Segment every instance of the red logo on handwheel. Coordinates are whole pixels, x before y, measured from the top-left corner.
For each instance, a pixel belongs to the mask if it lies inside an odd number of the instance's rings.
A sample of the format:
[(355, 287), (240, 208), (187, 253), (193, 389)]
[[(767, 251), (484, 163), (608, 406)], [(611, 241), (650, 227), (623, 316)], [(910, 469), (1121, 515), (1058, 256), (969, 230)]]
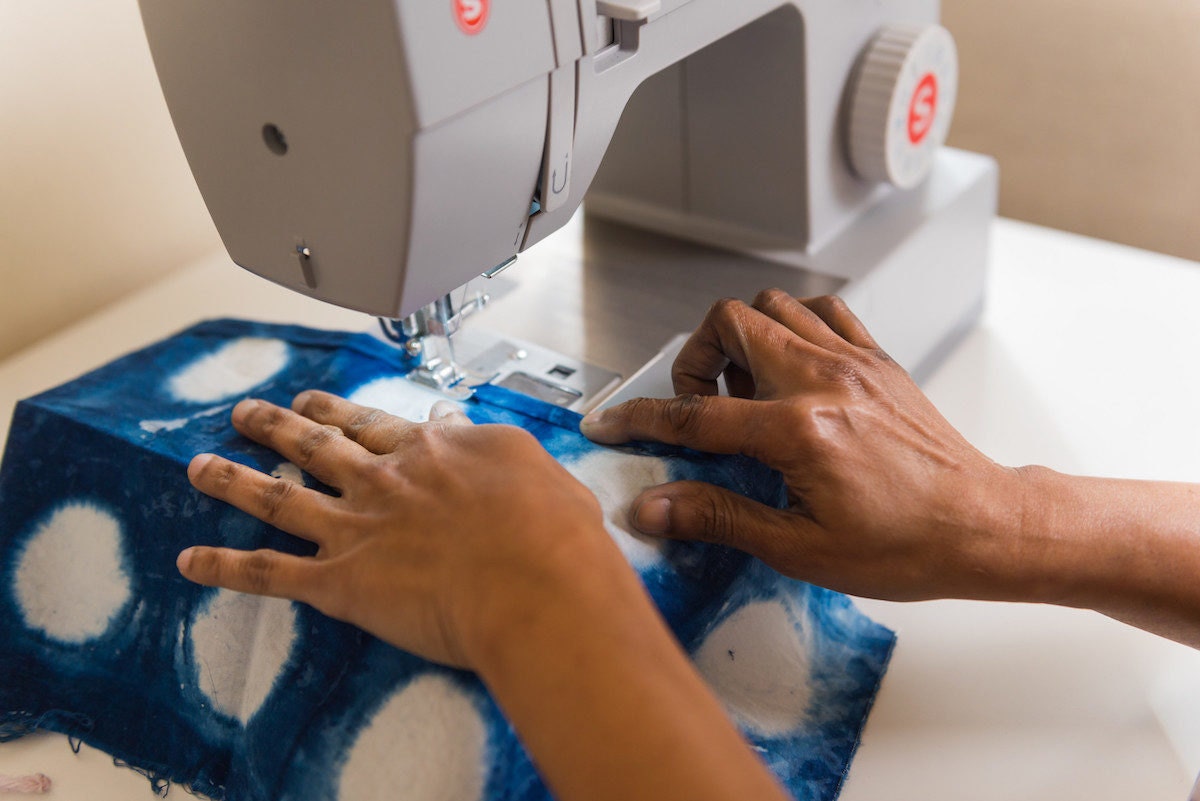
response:
[(936, 115), (938, 96), (938, 83), (934, 73), (927, 73), (921, 80), (915, 90), (910, 105), (907, 128), (910, 141), (913, 145), (918, 145), (924, 140), (932, 127)]
[(460, 29), (465, 33), (471, 35), (477, 34), (482, 30), (488, 19), (490, 7), (490, 0), (451, 0), (456, 21)]

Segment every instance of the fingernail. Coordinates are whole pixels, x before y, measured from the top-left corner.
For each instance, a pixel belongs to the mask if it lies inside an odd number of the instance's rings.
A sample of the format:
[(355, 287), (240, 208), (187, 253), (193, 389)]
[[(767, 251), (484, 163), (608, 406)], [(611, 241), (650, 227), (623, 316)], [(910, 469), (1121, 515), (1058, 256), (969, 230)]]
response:
[(429, 414), (429, 418), (434, 421), (441, 420), (451, 415), (460, 413), (461, 411), (457, 404), (451, 401), (443, 400), (439, 400), (432, 405)]
[(297, 394), (293, 399), (291, 406), (292, 410), (298, 412), (307, 404), (312, 395), (311, 390), (306, 390)]
[(235, 405), (231, 413), (231, 419), (236, 420), (242, 419), (260, 405), (260, 401), (252, 398), (248, 398), (240, 401)]
[(194, 481), (201, 471), (212, 459), (214, 455), (207, 453), (202, 453), (192, 458), (187, 468), (187, 475), (190, 480)]
[(671, 504), (669, 498), (656, 498), (641, 503), (636, 509), (633, 522), (636, 528), (643, 533), (654, 535), (666, 534), (670, 528), (669, 512)]
[(193, 548), (187, 548), (178, 555), (176, 565), (181, 574), (185, 574), (192, 560), (193, 552)]
[(590, 436), (600, 430), (603, 424), (604, 411), (593, 411), (584, 416), (580, 423), (580, 432), (586, 436)]

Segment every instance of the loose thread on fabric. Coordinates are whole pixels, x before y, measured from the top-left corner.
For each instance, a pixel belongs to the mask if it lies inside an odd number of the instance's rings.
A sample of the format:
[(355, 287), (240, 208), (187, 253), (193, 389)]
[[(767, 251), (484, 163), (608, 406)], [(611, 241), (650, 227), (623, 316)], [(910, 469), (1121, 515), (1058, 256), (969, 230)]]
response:
[(51, 779), (42, 773), (22, 776), (15, 776), (0, 774), (0, 793), (29, 794), (44, 794), (50, 791), (52, 784)]
[(171, 786), (171, 781), (152, 769), (138, 766), (130, 763), (122, 759), (114, 757), (112, 761), (116, 767), (129, 769), (141, 775), (148, 780), (155, 795), (165, 799)]

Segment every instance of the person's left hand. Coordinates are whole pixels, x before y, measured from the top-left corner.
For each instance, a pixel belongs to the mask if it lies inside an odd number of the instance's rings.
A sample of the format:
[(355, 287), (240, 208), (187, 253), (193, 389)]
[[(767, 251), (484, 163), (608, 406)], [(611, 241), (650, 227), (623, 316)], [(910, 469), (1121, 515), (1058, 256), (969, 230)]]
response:
[[(300, 393), (291, 411), (263, 401), (245, 400), (233, 408), (232, 419), (238, 432), (273, 449), (341, 494), (333, 497), (210, 454), (198, 455), (187, 470), (194, 487), (285, 531), (318, 544), (314, 558), (263, 550), (251, 552), (196, 546), (181, 553), (177, 564), (185, 577), (202, 584), (302, 601), (330, 616), (354, 624), (399, 647), (436, 661), (462, 667), (475, 667), (481, 650), (503, 640), (511, 625), (521, 625), (545, 607), (570, 594), (584, 568), (592, 576), (632, 572), (605, 531), (597, 499), (549, 455), (532, 436), (518, 428), (495, 425), (475, 426), (454, 404), (435, 404), (432, 422), (418, 425), (319, 391)], [(627, 586), (637, 582), (608, 581), (606, 586)]]

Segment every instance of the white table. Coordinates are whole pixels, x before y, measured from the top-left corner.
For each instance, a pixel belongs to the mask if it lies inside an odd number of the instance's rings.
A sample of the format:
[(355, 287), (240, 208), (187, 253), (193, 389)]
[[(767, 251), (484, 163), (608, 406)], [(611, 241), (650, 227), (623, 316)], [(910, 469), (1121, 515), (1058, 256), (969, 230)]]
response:
[[(863, 601), (865, 611), (898, 630), (901, 640), (842, 797), (846, 801), (951, 801), (1183, 800), (1200, 765), (1200, 654), (1091, 613), (1047, 607), (949, 602), (902, 605)], [(988, 307), (982, 322), (927, 383), (926, 390), (948, 418), (988, 455), (1005, 464), (1041, 463), (1068, 472), (1200, 482), (1200, 318), (1200, 265), (1000, 219), (995, 225)], [(304, 299), (237, 270), (219, 253), (0, 364), (0, 435), (5, 435), (13, 403), (208, 316), (238, 316), (335, 328), (363, 329), (367, 318)], [(35, 735), (0, 747), (0, 773), (45, 772), (55, 781), (54, 798), (94, 800), (152, 798), (145, 780), (86, 747), (77, 757), (57, 735)], [(554, 246), (547, 243), (535, 261), (556, 258)]]

